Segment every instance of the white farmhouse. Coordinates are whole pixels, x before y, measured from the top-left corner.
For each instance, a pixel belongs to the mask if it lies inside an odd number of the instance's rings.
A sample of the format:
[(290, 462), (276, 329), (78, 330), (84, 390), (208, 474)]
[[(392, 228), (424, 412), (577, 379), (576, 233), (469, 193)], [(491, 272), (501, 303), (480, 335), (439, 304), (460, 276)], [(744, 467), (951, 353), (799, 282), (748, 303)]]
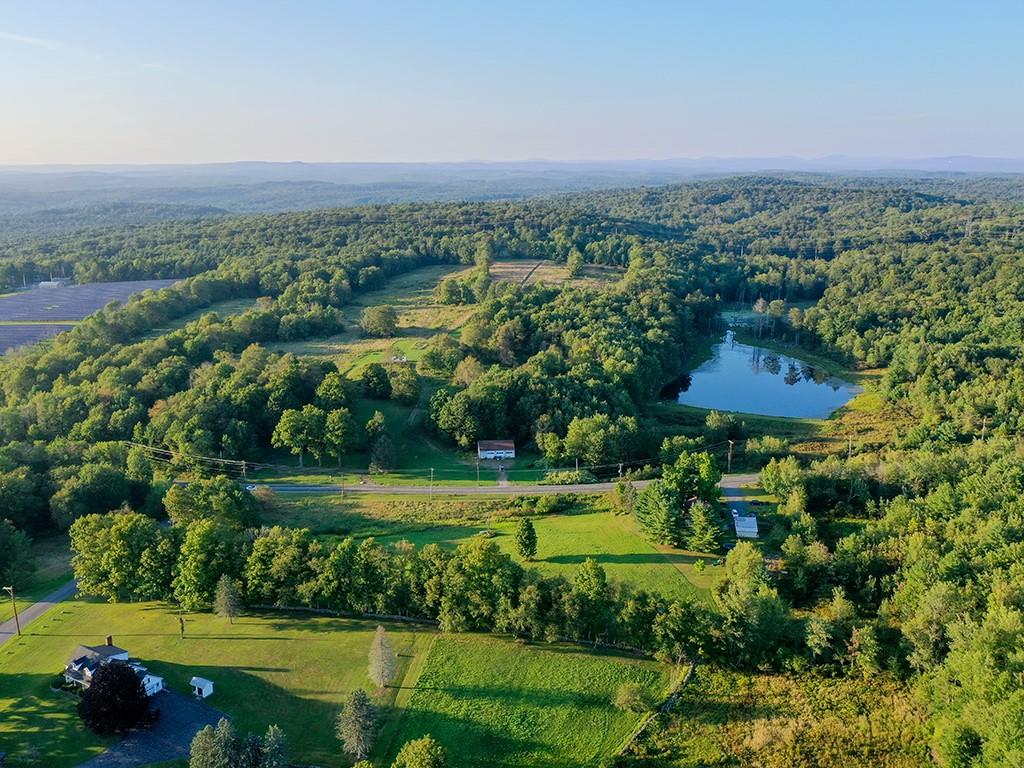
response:
[(146, 696), (152, 696), (164, 689), (164, 681), (162, 677), (151, 673), (139, 663), (130, 659), (127, 651), (114, 645), (111, 636), (107, 636), (105, 644), (100, 646), (91, 646), (79, 645), (66, 665), (64, 672), (64, 680), (85, 690), (91, 684), (93, 675), (102, 667), (112, 663), (123, 663), (129, 665), (141, 679)]
[(477, 442), (478, 458), (483, 460), (490, 459), (515, 459), (515, 444), (513, 440), (483, 440)]

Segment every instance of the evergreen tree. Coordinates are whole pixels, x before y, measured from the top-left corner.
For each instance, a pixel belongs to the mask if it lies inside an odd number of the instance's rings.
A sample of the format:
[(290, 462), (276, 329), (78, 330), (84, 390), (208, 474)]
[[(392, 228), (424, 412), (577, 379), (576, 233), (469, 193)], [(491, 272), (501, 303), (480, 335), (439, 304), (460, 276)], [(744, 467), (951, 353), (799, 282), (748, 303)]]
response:
[(380, 434), (373, 442), (371, 446), (371, 455), (369, 467), (370, 472), (377, 473), (382, 473), (390, 471), (394, 467), (395, 461), (395, 449), (392, 441), (386, 432)]
[(537, 550), (537, 535), (533, 524), (531, 520), (527, 518), (523, 518), (518, 523), (515, 536), (515, 540), (517, 551), (522, 558), (526, 560), (531, 560), (535, 557)]
[(716, 516), (710, 504), (701, 499), (692, 503), (689, 510), (689, 519), (686, 542), (689, 549), (700, 552), (714, 552), (718, 550), (720, 529)]
[(241, 612), (242, 604), (237, 581), (224, 573), (218, 581), (215, 592), (213, 607), (216, 614), (222, 618), (228, 619), (230, 624)]
[(260, 768), (286, 768), (288, 764), (287, 753), (287, 742), (283, 732), (277, 725), (273, 724), (268, 727), (262, 741), (262, 760)]
[(394, 678), (397, 670), (397, 658), (386, 632), (382, 626), (378, 626), (370, 648), (368, 670), (370, 679), (380, 688), (388, 686)]
[(366, 758), (372, 746), (376, 722), (376, 711), (365, 691), (361, 689), (355, 689), (346, 700), (336, 722), (336, 735), (341, 742), (344, 752), (356, 760), (362, 760)]
[(649, 538), (658, 543), (679, 546), (683, 543), (684, 529), (684, 520), (682, 507), (677, 495), (661, 480), (653, 481), (637, 495), (635, 506), (635, 517)]

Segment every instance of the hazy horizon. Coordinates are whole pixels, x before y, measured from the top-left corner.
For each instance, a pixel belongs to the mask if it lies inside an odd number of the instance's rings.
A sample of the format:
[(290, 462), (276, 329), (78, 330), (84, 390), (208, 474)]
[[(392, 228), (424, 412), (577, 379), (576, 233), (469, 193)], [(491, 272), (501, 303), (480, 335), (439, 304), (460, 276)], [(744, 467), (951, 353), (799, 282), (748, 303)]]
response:
[(485, 7), (469, 2), (364, 4), (315, 2), (290, 7), (271, 3), (137, 4), (111, 0), (99, 3), (42, 2), (8, 7), (0, 23), (0, 95), (7, 109), (0, 127), (0, 165), (169, 165), (242, 162), (387, 163), (618, 162), (654, 159), (791, 158), (1024, 157), (1024, 104), (1014, 98), (1024, 57), (1015, 37), (1024, 16), (1021, 4), (994, 0), (973, 4), (868, 2), (846, 7), (801, 1), (770, 7), (747, 0), (726, 6), (653, 2), (619, 6), (574, 2)]

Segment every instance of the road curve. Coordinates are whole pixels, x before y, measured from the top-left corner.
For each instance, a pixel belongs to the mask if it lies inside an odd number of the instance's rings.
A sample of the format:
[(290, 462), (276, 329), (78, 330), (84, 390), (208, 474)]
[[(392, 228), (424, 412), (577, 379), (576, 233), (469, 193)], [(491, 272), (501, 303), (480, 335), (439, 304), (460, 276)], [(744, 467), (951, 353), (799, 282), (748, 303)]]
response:
[[(73, 596), (77, 590), (77, 584), (76, 580), (71, 580), (40, 600), (19, 611), (18, 615), (23, 634), (28, 625), (33, 621), (61, 602)], [(17, 630), (14, 618), (0, 624), (0, 646), (8, 640), (16, 636)]]

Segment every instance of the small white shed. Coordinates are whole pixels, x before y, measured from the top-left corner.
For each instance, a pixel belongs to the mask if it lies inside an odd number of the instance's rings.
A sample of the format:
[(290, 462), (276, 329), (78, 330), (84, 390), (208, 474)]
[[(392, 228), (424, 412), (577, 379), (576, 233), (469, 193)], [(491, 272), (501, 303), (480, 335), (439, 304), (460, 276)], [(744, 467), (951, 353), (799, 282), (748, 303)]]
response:
[(732, 514), (737, 538), (757, 539), (759, 534), (758, 528), (758, 524), (756, 515), (742, 516), (735, 510), (731, 510)]
[(197, 698), (204, 699), (212, 695), (214, 686), (213, 682), (207, 679), (195, 676), (190, 679), (190, 685), (194, 694)]

